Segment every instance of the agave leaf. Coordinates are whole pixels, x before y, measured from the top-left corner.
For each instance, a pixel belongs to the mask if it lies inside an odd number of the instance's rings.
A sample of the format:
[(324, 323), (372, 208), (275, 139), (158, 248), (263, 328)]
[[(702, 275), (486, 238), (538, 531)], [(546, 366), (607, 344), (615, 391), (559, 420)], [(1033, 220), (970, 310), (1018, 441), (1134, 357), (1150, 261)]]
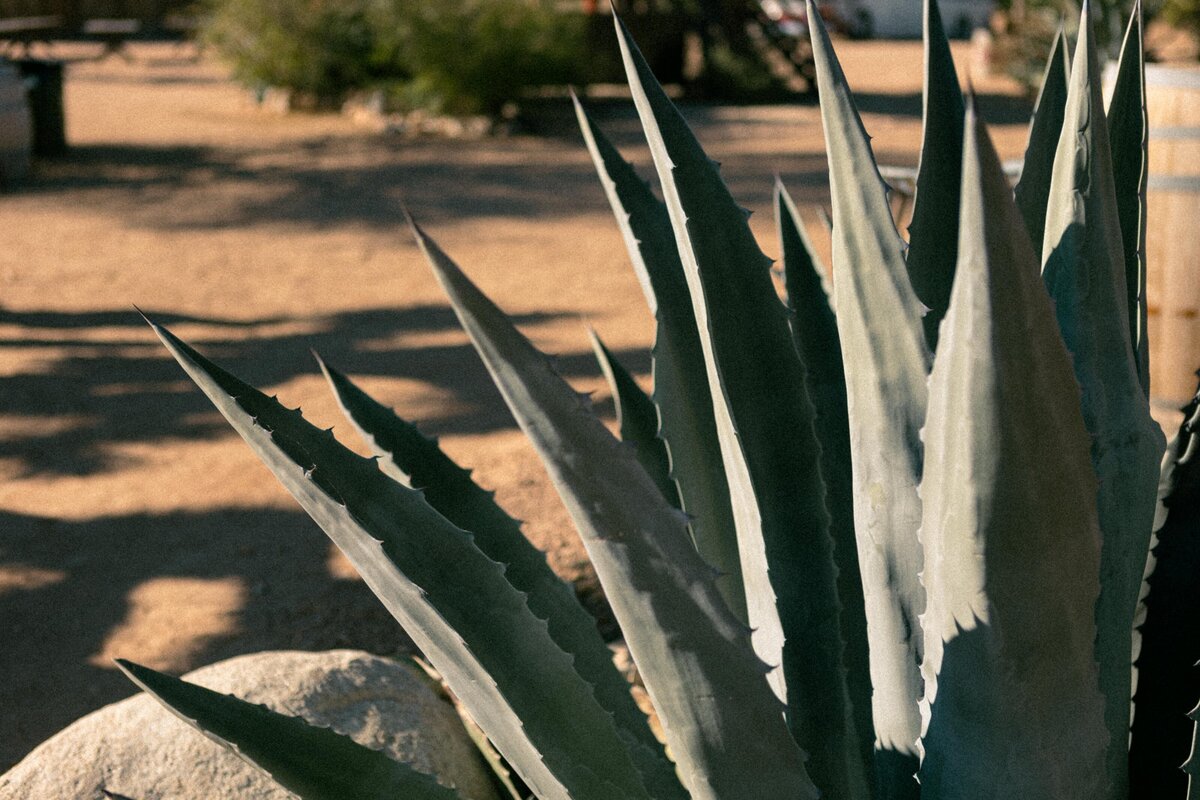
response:
[(827, 294), (824, 268), (820, 266), (797, 209), (782, 183), (777, 180), (775, 192), (777, 225), (779, 231), (787, 299), (792, 315), (791, 326), (795, 345), (805, 368), (808, 392), (816, 411), (815, 431), (821, 448), (820, 461), (834, 555), (838, 570), (837, 584), (841, 608), (840, 618), (845, 646), (843, 657), (847, 672), (847, 684), (861, 756), (868, 765), (872, 760), (874, 729), (871, 714), (871, 686), (867, 626), (853, 515), (851, 455), (845, 379), (836, 319)]
[(630, 87), (660, 180), (699, 327), (711, 389), (717, 408), (718, 435), (733, 495), (743, 573), (755, 649), (766, 662), (783, 666), (772, 676), (778, 695), (787, 702), (790, 728), (810, 757), (808, 769), (822, 790), (833, 797), (857, 797), (866, 792), (868, 784), (847, 702), (835, 567), (819, 468), (819, 447), (813, 427), (815, 413), (808, 396), (804, 370), (791, 339), (787, 315), (770, 276), (770, 261), (762, 254), (747, 223), (746, 212), (735, 203), (718, 172), (656, 80), (619, 19), (618, 34)]
[(260, 770), (285, 789), (305, 800), (393, 800), (401, 798), (416, 800), (462, 800), (462, 795), (428, 775), (327, 728), (315, 726), (298, 717), (290, 716), (158, 672), (119, 658), (116, 665), (135, 683), (176, 716)]
[(1097, 654), (1111, 740), (1108, 771), (1116, 798), (1124, 797), (1128, 784), (1128, 750), (1134, 622), (1152, 531), (1160, 462), (1166, 442), (1150, 415), (1148, 402), (1140, 384), (1128, 326), (1126, 275), (1108, 138), (1101, 97), (1100, 75), (1089, 5), (1085, 1), (1061, 136), (1058, 146), (1050, 191), (1043, 252), (1043, 272), (1082, 393), (1082, 410), (1092, 441), (1092, 460), (1099, 482), (1098, 508), (1102, 534), (1101, 593), (1097, 608)]
[(1108, 114), (1109, 129), (1117, 207), (1124, 252), (1130, 333), (1139, 379), (1145, 393), (1149, 396), (1149, 351), (1147, 333), (1146, 264), (1146, 196), (1148, 176), (1148, 120), (1145, 97), (1143, 8), (1139, 0), (1135, 4), (1124, 39)]
[[(511, 767), (478, 726), (460, 706), (456, 704), (456, 708), (465, 731), (488, 766), (493, 786), (507, 800), (528, 800), (530, 793), (528, 788), (513, 771)], [(427, 669), (436, 674), (430, 664)]]
[(594, 687), (597, 702), (611, 712), (653, 796), (660, 800), (682, 796), (682, 789), (640, 709), (631, 696), (628, 684), (612, 664), (611, 655), (592, 619), (575, 598), (574, 592), (549, 568), (544, 555), (522, 533), (520, 524), (496, 504), (493, 493), (481, 489), (471, 478), (471, 474), (446, 456), (435, 441), (424, 436), (417, 428), (371, 398), (346, 377), (317, 358), (343, 411), (384, 465), (389, 465), (422, 491), (428, 504), (459, 528), (473, 533), (476, 545), (489, 558), (503, 565), (508, 583), (527, 596), (530, 610), (547, 624), (550, 635), (562, 650), (572, 657), (578, 675)]
[(1055, 151), (1062, 131), (1067, 95), (1067, 82), (1070, 71), (1070, 58), (1069, 47), (1064, 31), (1060, 26), (1050, 53), (1031, 124), (1022, 172), (1014, 190), (1016, 199), (1040, 264), (1041, 258), (1048, 198), (1053, 171)]
[(617, 440), (508, 319), (415, 224), (414, 234), (461, 321), (522, 429), (529, 435), (578, 528), (665, 729), (669, 746), (693, 800), (727, 800), (773, 798), (814, 798), (818, 795), (805, 771), (803, 754), (788, 734), (779, 705), (763, 678), (767, 669), (750, 646), (748, 629), (728, 610), (715, 585), (714, 574), (690, 543), (684, 514), (669, 505), (628, 448)]
[(1186, 420), (1164, 456), (1155, 529), (1155, 544), (1147, 571), (1144, 605), (1139, 616), (1141, 635), (1130, 756), (1131, 797), (1183, 797), (1188, 778), (1178, 767), (1188, 759), (1193, 727), (1186, 715), (1200, 696), (1200, 602), (1197, 580), (1200, 571), (1200, 393), (1183, 409)]
[(958, 215), (964, 106), (958, 78), (936, 0), (924, 0), (924, 42), (925, 76), (923, 96), (923, 139), (915, 189), (912, 220), (909, 226), (910, 245), (907, 256), (907, 267), (913, 290), (928, 309), (923, 321), (930, 350), (936, 350), (938, 326), (948, 306), (954, 275), (958, 235)]
[(846, 375), (853, 468), (854, 512), (870, 645), (873, 709), (881, 796), (916, 797), (916, 744), (920, 734), (921, 648), (919, 617), (926, 601), (918, 577), (923, 564), (917, 533), (922, 513), (917, 488), (923, 466), (919, 431), (924, 420), (930, 357), (921, 320), (921, 305), (909, 285), (901, 240), (894, 228), (883, 182), (839, 63), (813, 2), (808, 8), (829, 163), (833, 213), (833, 268), (838, 327), (844, 358), (854, 366)]
[(1037, 263), (999, 161), (972, 104), (967, 115), (957, 278), (931, 376), (922, 492), (927, 606), (923, 619), (925, 646), (921, 783), (923, 796), (939, 799), (989, 797), (1001, 786), (1006, 794), (1031, 800), (1083, 800), (1104, 797), (1107, 737), (1093, 654), (1100, 543), (1094, 502), (1095, 478), (1089, 459), (1089, 438), (1080, 413), (1071, 363), (1036, 268)]
[(670, 477), (670, 459), (664, 443), (657, 435), (658, 417), (653, 401), (643, 392), (627, 369), (612, 354), (593, 329), (589, 328), (589, 335), (597, 361), (609, 385), (614, 401), (621, 440), (633, 445), (637, 459), (661, 490), (664, 497), (672, 506), (681, 507), (677, 487)]
[(1200, 706), (1197, 706), (1189, 715), (1190, 719), (1194, 721), (1192, 744), (1189, 757), (1183, 768), (1188, 773), (1188, 787), (1187, 800), (1200, 800)]
[(743, 622), (749, 622), (729, 488), (725, 473), (701, 342), (682, 266), (666, 208), (588, 116), (576, 98), (575, 105), (580, 127), (623, 235), (630, 258), (641, 281), (657, 323), (653, 357), (653, 399), (659, 410), (660, 428), (657, 434), (665, 441), (671, 460), (671, 473), (679, 489), (681, 506), (691, 518), (691, 530), (697, 549), (706, 562), (719, 571), (718, 587), (730, 608)]
[(161, 326), (153, 327), (178, 362), (273, 473), (337, 545), (450, 686), (471, 715), (539, 798), (559, 800), (645, 798), (649, 796), (609, 713), (596, 700), (592, 688), (575, 671), (571, 658), (555, 644), (545, 623), (531, 612), (524, 595), (509, 585), (502, 566), (481, 553), (470, 536), (432, 509), (419, 493), (390, 479), (376, 465), (341, 446), (333, 437), (208, 361)]

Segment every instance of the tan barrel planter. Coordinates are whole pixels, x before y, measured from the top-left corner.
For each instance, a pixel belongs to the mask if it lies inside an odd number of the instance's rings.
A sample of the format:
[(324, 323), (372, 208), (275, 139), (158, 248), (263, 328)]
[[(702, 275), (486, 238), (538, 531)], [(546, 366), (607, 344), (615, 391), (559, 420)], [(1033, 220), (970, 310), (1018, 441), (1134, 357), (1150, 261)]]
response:
[(1200, 67), (1146, 66), (1147, 104), (1150, 127), (1147, 230), (1147, 285), (1148, 323), (1151, 346), (1151, 391), (1156, 397), (1179, 403), (1192, 397), (1196, 389), (1195, 373), (1200, 367)]

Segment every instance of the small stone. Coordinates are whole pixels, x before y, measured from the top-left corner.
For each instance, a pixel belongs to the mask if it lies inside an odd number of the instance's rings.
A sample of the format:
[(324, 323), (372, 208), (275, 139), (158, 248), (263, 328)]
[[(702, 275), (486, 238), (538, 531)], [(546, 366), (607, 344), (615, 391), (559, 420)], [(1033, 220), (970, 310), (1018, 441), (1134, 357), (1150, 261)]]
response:
[[(357, 651), (341, 650), (321, 653), (267, 652), (233, 658), (184, 675), (186, 680), (332, 729), (438, 778), (471, 800), (498, 800), (486, 764), (470, 740), (453, 706), (416, 666)], [(144, 693), (103, 708), (80, 719), (42, 744), (0, 779), (0, 800), (103, 800), (105, 791), (135, 800), (210, 800), (219, 796), (279, 800), (293, 797), (256, 769), (180, 720)]]

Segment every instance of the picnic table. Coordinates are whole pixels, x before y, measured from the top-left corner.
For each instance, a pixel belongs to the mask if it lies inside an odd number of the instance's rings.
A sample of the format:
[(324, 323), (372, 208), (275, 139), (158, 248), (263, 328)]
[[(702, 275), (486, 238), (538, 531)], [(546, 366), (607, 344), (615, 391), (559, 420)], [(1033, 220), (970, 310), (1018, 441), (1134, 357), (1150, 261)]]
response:
[(63, 21), (60, 16), (52, 15), (0, 18), (0, 55), (10, 57), (19, 53), (28, 54), (30, 45), (37, 42), (47, 43), (63, 28)]

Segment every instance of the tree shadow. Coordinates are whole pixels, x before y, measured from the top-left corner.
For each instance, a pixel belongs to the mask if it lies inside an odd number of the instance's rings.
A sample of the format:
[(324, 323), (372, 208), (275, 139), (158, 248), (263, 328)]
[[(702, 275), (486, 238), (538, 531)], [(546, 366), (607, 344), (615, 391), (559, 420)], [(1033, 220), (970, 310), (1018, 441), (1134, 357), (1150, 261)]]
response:
[[(221, 509), (207, 512), (105, 517), (76, 522), (0, 511), (0, 564), (34, 577), (16, 586), (0, 584), (0, 635), (5, 644), (0, 666), (0, 707), (5, 708), (0, 736), (0, 773), (21, 758), (29, 749), (86, 712), (135, 693), (134, 687), (107, 662), (114, 646), (130, 657), (171, 657), (168, 666), (177, 672), (237, 655), (267, 649), (319, 650), (350, 647), (391, 655), (413, 651), (410, 640), (360, 580), (330, 573), (328, 541), (312, 521), (299, 511)], [(109, 639), (124, 623), (147, 626), (144, 607), (130, 598), (150, 580), (169, 590), (171, 578), (230, 582), (243, 600), (227, 626), (197, 641), (154, 642), (153, 654), (128, 652), (139, 645), (135, 634), (114, 645)], [(175, 606), (150, 612), (156, 615), (196, 612), (178, 597)]]
[[(17, 422), (11, 434), (0, 440), (0, 455), (21, 475), (86, 475), (120, 466), (116, 452), (121, 444), (177, 439), (207, 439), (228, 433), (227, 425), (189, 381), (135, 312), (107, 310), (77, 313), (52, 311), (0, 311), (0, 331), (18, 326), (16, 333), (0, 332), (0, 353), (46, 349), (45, 362), (5, 378), (0, 400), (0, 417)], [(315, 350), (355, 378), (374, 376), (419, 381), (438, 401), (438, 415), (416, 420), (431, 435), (481, 433), (515, 426), (504, 404), (449, 307), (428, 305), (355, 310), (301, 321), (278, 320), (249, 322), (148, 312), (151, 317), (172, 325), (204, 326), (204, 335), (184, 334), (195, 346), (218, 363), (257, 387), (273, 387), (299, 376), (319, 376), (311, 351)], [(557, 356), (558, 367), (566, 379), (600, 375), (591, 351), (584, 348)], [(563, 311), (515, 315), (513, 321), (535, 336), (537, 327), (563, 317)], [(649, 369), (645, 350), (623, 350), (616, 355), (637, 372)], [(453, 343), (431, 344), (419, 337), (442, 332), (452, 334)], [(288, 397), (293, 404), (305, 398)]]
[[(404, 204), (429, 224), (486, 217), (547, 219), (608, 212), (607, 202), (572, 116), (560, 108), (544, 135), (470, 141), (407, 139), (397, 136), (328, 136), (287, 143), (286, 147), (181, 146), (90, 144), (73, 147), (65, 157), (41, 162), (22, 194), (37, 197), (67, 193), (127, 227), (161, 230), (224, 230), (275, 225), (321, 231), (351, 225), (387, 231), (401, 226)], [(741, 204), (769, 208), (775, 174), (798, 178), (797, 185), (818, 190), (796, 198), (800, 202), (825, 202), (825, 156), (780, 147), (778, 153), (721, 153), (723, 143), (735, 142), (747, 127), (778, 127), (780, 143), (788, 141), (795, 124), (820, 126), (811, 108), (802, 120), (791, 115), (734, 120), (731, 110), (713, 106), (688, 106), (683, 110), (702, 140), (724, 162), (723, 174)], [(635, 112), (630, 105), (604, 103), (595, 110), (602, 126), (650, 179), (652, 170)]]

